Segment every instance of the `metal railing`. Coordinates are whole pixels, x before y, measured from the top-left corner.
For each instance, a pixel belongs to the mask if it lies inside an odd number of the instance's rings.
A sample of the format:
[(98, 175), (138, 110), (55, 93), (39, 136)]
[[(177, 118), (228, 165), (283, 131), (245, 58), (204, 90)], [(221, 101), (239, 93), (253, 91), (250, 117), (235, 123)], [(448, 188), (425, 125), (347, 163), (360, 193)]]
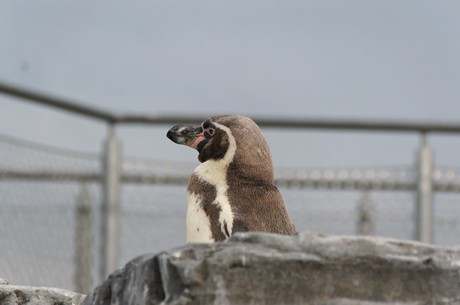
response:
[[(433, 183), (433, 154), (426, 137), (430, 133), (460, 133), (460, 124), (439, 122), (410, 122), (383, 120), (377, 121), (371, 120), (319, 119), (315, 118), (293, 119), (283, 118), (253, 117), (257, 124), (264, 128), (287, 128), (340, 130), (374, 132), (398, 132), (415, 133), (420, 135), (420, 145), (416, 158), (416, 179), (412, 181), (389, 182), (377, 179), (367, 179), (363, 181), (358, 178), (354, 179), (340, 179), (340, 175), (329, 177), (308, 177), (301, 182), (318, 187), (336, 188), (343, 189), (350, 188), (367, 190), (372, 189), (403, 189), (416, 191), (417, 217), (416, 239), (425, 242), (432, 243), (433, 211), (433, 191), (440, 188), (456, 191), (460, 190), (460, 185), (456, 184), (441, 185)], [(159, 124), (196, 123), (202, 121), (203, 117), (167, 115), (156, 115), (117, 113), (66, 99), (56, 97), (36, 91), (0, 83), (0, 93), (39, 104), (63, 110), (101, 121), (107, 125), (107, 134), (103, 154), (103, 194), (101, 230), (102, 250), (101, 276), (104, 278), (116, 268), (117, 254), (118, 217), (120, 210), (120, 179), (134, 181), (140, 177), (122, 176), (120, 172), (121, 155), (120, 146), (115, 127), (120, 124)], [(183, 183), (186, 178), (182, 177), (174, 177), (165, 179), (151, 175), (139, 179), (149, 179), (165, 183)], [(31, 177), (31, 173), (26, 174), (16, 171), (2, 172), (3, 177)], [(38, 172), (32, 173), (44, 179), (54, 179), (55, 173)], [(74, 179), (76, 174), (72, 173), (62, 173), (58, 179)], [(298, 179), (289, 180), (285, 178), (276, 181), (280, 184), (295, 184)], [(99, 174), (89, 173), (81, 180), (90, 179), (99, 179)]]

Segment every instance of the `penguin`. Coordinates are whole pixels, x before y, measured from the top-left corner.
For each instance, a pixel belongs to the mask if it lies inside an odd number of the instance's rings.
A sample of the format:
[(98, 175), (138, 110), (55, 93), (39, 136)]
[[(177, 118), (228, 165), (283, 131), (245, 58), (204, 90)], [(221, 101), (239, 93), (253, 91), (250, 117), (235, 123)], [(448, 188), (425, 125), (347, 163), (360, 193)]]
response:
[(185, 145), (197, 150), (200, 163), (193, 172), (189, 180), (187, 191), (188, 206), (186, 216), (186, 243), (210, 243), (224, 241), (234, 233), (251, 231), (275, 233), (289, 235), (296, 233), (295, 227), (288, 216), (282, 196), (274, 183), (274, 173), (270, 149), (260, 129), (254, 121), (247, 117), (238, 115), (219, 115), (205, 120), (200, 126), (178, 125), (173, 126), (167, 133), (167, 137), (175, 143)]

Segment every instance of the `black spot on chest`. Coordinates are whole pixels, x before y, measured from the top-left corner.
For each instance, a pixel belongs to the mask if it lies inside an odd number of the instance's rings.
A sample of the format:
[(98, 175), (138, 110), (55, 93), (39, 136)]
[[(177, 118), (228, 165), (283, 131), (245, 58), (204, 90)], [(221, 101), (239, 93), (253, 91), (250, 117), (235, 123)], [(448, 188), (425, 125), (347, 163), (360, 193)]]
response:
[(221, 214), (221, 209), (218, 204), (214, 203), (210, 202), (212, 203), (204, 204), (203, 206), (203, 210), (210, 220), (210, 227), (212, 235), (212, 238), (216, 241), (222, 241), (226, 239), (227, 237), (221, 229), (221, 226), (219, 222), (220, 212)]
[(203, 206), (214, 201), (217, 195), (216, 188), (212, 185), (203, 181), (194, 173), (189, 179), (188, 190), (189, 193), (192, 193), (202, 198), (202, 202), (201, 205)]

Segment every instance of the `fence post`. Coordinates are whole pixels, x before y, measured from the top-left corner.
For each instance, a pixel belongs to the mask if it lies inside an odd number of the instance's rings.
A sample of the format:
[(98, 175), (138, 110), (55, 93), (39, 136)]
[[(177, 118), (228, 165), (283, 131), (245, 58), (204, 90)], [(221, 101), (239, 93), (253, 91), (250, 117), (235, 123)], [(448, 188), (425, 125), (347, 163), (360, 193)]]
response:
[(77, 196), (76, 209), (76, 234), (75, 270), (74, 279), (75, 291), (86, 294), (89, 293), (92, 286), (92, 222), (91, 218), (92, 212), (92, 206), (89, 192), (85, 183), (81, 183), (80, 190)]
[(433, 243), (433, 187), (432, 183), (433, 163), (433, 152), (428, 145), (427, 134), (423, 133), (421, 136), (421, 144), (417, 154), (417, 185), (416, 208), (416, 239), (422, 242), (429, 243)]
[(104, 280), (112, 272), (117, 268), (118, 258), (119, 219), (120, 191), (120, 145), (116, 135), (116, 125), (111, 122), (108, 126), (108, 133), (104, 148), (103, 163), (103, 201), (101, 207), (101, 254), (100, 261), (101, 267), (100, 272), (101, 280)]
[(358, 218), (357, 225), (357, 231), (358, 235), (373, 235), (375, 226), (374, 221), (374, 211), (371, 199), (370, 198), (369, 190), (365, 190), (363, 193), (361, 198), (358, 203), (358, 209), (357, 213)]

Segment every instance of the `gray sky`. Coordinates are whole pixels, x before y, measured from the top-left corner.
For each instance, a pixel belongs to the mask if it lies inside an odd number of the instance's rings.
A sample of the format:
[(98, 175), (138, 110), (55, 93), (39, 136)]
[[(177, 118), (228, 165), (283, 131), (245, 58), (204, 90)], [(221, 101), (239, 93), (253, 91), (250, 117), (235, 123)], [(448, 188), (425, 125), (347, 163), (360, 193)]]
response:
[[(254, 116), (366, 118), (460, 122), (460, 1), (268, 1), (97, 1), (2, 0), (0, 6), (0, 80), (103, 107), (121, 111), (158, 113), (207, 114), (237, 113)], [(277, 165), (326, 166), (393, 165), (412, 164), (418, 138), (413, 135), (405, 135), (319, 131), (281, 131), (265, 130)], [(104, 124), (47, 109), (0, 95), (0, 132), (56, 146), (92, 151), (99, 151), (105, 132)], [(196, 152), (173, 144), (165, 138), (166, 126), (156, 127), (120, 127), (124, 153), (163, 160), (196, 161)], [(436, 164), (460, 166), (460, 136), (432, 136), (429, 141), (436, 151)]]

